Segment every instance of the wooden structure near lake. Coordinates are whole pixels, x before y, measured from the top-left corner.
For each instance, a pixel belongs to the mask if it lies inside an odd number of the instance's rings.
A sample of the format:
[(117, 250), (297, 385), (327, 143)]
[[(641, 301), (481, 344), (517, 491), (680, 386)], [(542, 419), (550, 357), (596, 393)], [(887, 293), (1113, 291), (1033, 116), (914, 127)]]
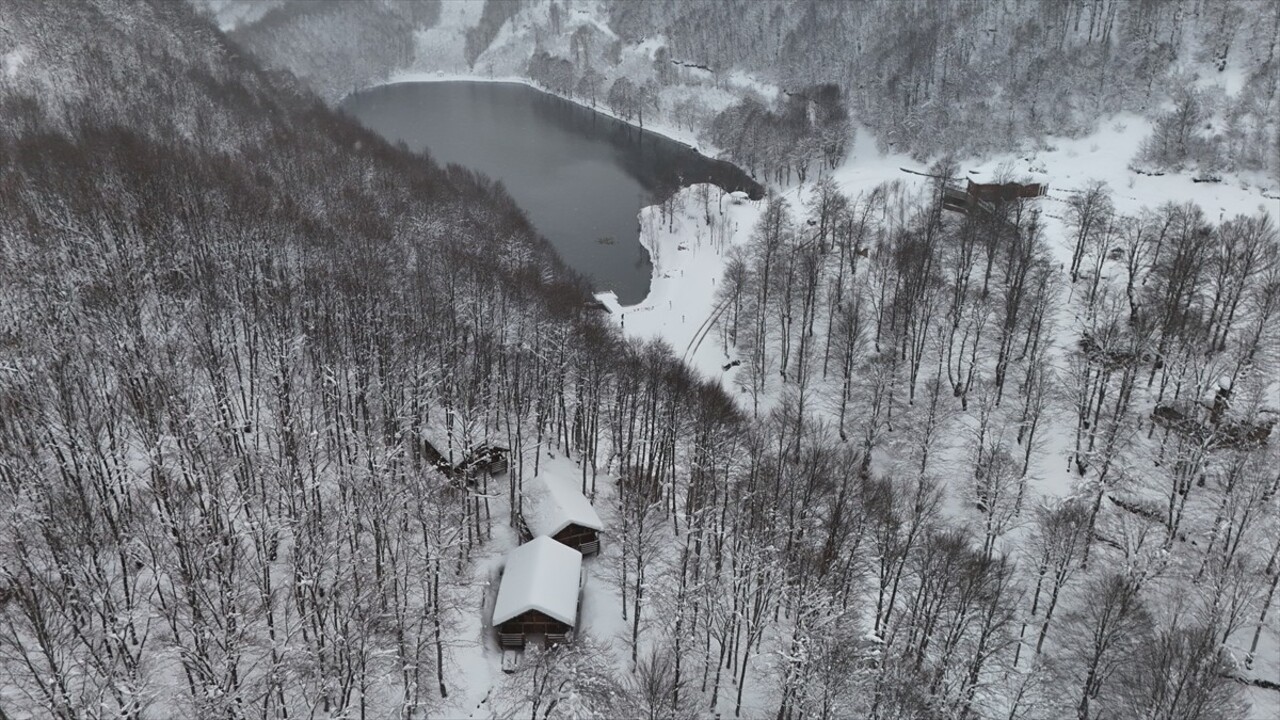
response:
[(977, 210), (993, 213), (996, 204), (1022, 199), (1031, 199), (1047, 195), (1048, 185), (1039, 183), (977, 183), (967, 179), (967, 185), (963, 190), (955, 183), (948, 182), (943, 188), (942, 204), (944, 209), (967, 214)]
[(545, 536), (539, 536), (511, 551), (507, 556), (492, 616), (492, 625), (497, 631), (500, 646), (504, 649), (523, 649), (531, 636), (541, 636), (547, 644), (568, 642), (577, 623), (582, 590), (585, 584), (581, 554), (576, 550)]
[(988, 184), (978, 183), (968, 180), (966, 192), (972, 198), (989, 202), (1007, 202), (1019, 199), (1030, 199), (1047, 195), (1047, 184), (1033, 183), (994, 183)]

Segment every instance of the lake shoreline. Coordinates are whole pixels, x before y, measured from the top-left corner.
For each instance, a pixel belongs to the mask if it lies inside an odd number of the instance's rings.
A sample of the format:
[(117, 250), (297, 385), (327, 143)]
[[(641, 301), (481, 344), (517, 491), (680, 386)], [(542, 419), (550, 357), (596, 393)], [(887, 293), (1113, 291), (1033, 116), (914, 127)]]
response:
[[(438, 163), (456, 163), (501, 181), (541, 234), (551, 240), (562, 260), (590, 279), (593, 293), (614, 292), (628, 305), (645, 303), (658, 276), (653, 249), (646, 246), (639, 229), (646, 212), (665, 204), (664, 197), (704, 182), (754, 198), (763, 196), (765, 187), (732, 162), (700, 153), (696, 146), (545, 90), (522, 78), (478, 78), (443, 74), (403, 74), (346, 95), (340, 107), (386, 139), (430, 152)], [(481, 104), (465, 105), (464, 98), (484, 98)], [(614, 244), (610, 237), (620, 242), (617, 252), (600, 247)]]

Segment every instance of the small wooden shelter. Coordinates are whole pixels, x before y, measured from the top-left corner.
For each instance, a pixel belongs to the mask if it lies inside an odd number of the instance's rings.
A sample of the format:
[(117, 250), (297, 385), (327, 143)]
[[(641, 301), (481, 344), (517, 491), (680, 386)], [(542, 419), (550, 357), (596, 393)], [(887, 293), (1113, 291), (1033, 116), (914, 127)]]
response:
[(1006, 183), (975, 183), (969, 179), (967, 186), (967, 194), (973, 198), (989, 202), (1006, 202), (1018, 199), (1041, 197), (1047, 194), (1047, 184), (1010, 182)]
[(591, 555), (600, 551), (600, 534), (603, 529), (602, 521), (590, 502), (582, 493), (574, 481), (544, 473), (541, 477), (526, 485), (524, 517), (529, 535), (533, 536), (544, 535), (577, 550), (584, 555)]
[(567, 642), (576, 625), (582, 588), (584, 583), (582, 556), (579, 552), (546, 536), (539, 536), (511, 551), (507, 556), (492, 616), (492, 624), (497, 631), (502, 648), (524, 648), (530, 634), (542, 634), (547, 643)]
[(1209, 450), (1231, 449), (1236, 450), (1255, 450), (1267, 445), (1278, 418), (1276, 412), (1263, 408), (1252, 417), (1242, 418), (1230, 415), (1232, 388), (1229, 380), (1224, 377), (1198, 402), (1186, 402), (1157, 405), (1151, 414), (1152, 421), (1156, 424), (1189, 437)]
[(1039, 183), (976, 183), (968, 179), (966, 187), (962, 190), (956, 182), (948, 181), (943, 186), (942, 204), (944, 209), (965, 213), (969, 213), (976, 209), (991, 213), (996, 204), (1022, 199), (1038, 198), (1047, 194), (1048, 185)]

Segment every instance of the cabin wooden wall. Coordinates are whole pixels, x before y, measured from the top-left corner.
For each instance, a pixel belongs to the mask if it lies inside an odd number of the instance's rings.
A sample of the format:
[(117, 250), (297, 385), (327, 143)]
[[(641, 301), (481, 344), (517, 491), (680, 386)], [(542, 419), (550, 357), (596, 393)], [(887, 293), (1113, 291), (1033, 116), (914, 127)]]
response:
[(572, 630), (572, 626), (552, 618), (536, 610), (530, 610), (498, 626), (498, 631), (503, 634), (510, 633), (523, 633), (563, 634)]
[(554, 536), (553, 539), (563, 544), (578, 550), (585, 555), (593, 554), (599, 551), (599, 536), (597, 531), (574, 524), (571, 524)]

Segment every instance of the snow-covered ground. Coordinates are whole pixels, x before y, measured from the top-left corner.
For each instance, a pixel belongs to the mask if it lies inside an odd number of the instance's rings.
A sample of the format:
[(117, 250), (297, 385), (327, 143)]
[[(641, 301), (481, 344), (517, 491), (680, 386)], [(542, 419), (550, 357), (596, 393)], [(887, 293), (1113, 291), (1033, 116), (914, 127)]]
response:
[(597, 297), (611, 310), (612, 316), (627, 336), (642, 339), (661, 339), (668, 343), (676, 354), (707, 376), (717, 377), (724, 373), (723, 366), (731, 360), (713, 323), (719, 312), (715, 296), (731, 247), (744, 241), (761, 214), (765, 202), (730, 196), (714, 186), (700, 185), (684, 189), (675, 198), (674, 219), (664, 220), (659, 206), (646, 207), (641, 213), (641, 243), (649, 253), (654, 266), (649, 295), (640, 304), (621, 306), (613, 292), (598, 293)]
[(1173, 173), (1157, 176), (1137, 173), (1130, 169), (1138, 148), (1151, 131), (1150, 121), (1138, 116), (1123, 113), (1101, 123), (1099, 131), (1082, 139), (1047, 138), (1040, 143), (1040, 149), (978, 161), (961, 162), (961, 167), (976, 181), (991, 181), (1007, 168), (1014, 178), (1025, 178), (1050, 184), (1045, 213), (1051, 219), (1066, 199), (1093, 181), (1106, 182), (1112, 190), (1116, 209), (1122, 213), (1135, 213), (1143, 208), (1152, 208), (1168, 202), (1195, 202), (1203, 208), (1208, 219), (1215, 222), (1239, 214), (1270, 213), (1274, 220), (1280, 213), (1280, 197), (1273, 185), (1262, 175), (1228, 175), (1220, 182), (1195, 182), (1195, 173)]
[[(710, 326), (718, 310), (715, 297), (717, 283), (722, 281), (730, 247), (745, 244), (766, 203), (733, 197), (713, 186), (695, 186), (683, 189), (675, 198), (675, 222), (664, 221), (659, 206), (646, 207), (640, 212), (641, 242), (650, 255), (653, 266), (650, 294), (641, 303), (621, 307), (611, 292), (596, 296), (612, 310), (612, 318), (629, 338), (666, 340), (677, 354), (710, 378), (725, 375), (724, 365), (736, 358)], [(916, 164), (904, 156), (880, 153), (872, 136), (860, 130), (848, 159), (832, 174), (845, 194), (855, 195), (890, 180), (901, 179), (924, 182), (925, 178), (904, 173), (900, 169)], [(808, 196), (808, 185), (775, 190), (798, 211)]]
[[(641, 211), (641, 243), (649, 252), (654, 266), (650, 294), (640, 303), (623, 307), (610, 292), (596, 296), (610, 308), (613, 320), (628, 338), (665, 340), (676, 353), (706, 377), (727, 380), (735, 370), (724, 367), (737, 357), (712, 326), (719, 311), (715, 291), (724, 274), (730, 247), (746, 243), (766, 203), (735, 200), (717, 188), (697, 186), (685, 189), (675, 198), (675, 221), (665, 220), (657, 205)], [(1056, 261), (1065, 267), (1070, 261), (1071, 250), (1063, 220), (1067, 199), (1095, 180), (1110, 185), (1118, 212), (1131, 214), (1167, 203), (1197, 202), (1213, 222), (1240, 214), (1271, 213), (1273, 220), (1280, 216), (1280, 202), (1261, 178), (1228, 177), (1219, 183), (1195, 183), (1191, 174), (1143, 175), (1128, 168), (1134, 154), (1151, 127), (1141, 117), (1126, 115), (1110, 119), (1093, 135), (1079, 139), (1049, 138), (1030, 151), (959, 162), (960, 172), (982, 183), (1004, 176), (1049, 184), (1049, 195), (1037, 202)], [(905, 155), (879, 152), (874, 136), (860, 128), (848, 159), (830, 174), (844, 193), (852, 197), (895, 179), (921, 189), (933, 181), (902, 169), (925, 170)], [(1066, 459), (1071, 435), (1053, 430), (1042, 435), (1043, 448), (1033, 455), (1031, 487), (1040, 495), (1063, 497), (1073, 492), (1078, 478), (1068, 470)], [(812, 185), (774, 189), (801, 213)], [(1060, 331), (1073, 329), (1073, 319), (1065, 303), (1058, 318)]]
[[(1119, 115), (1104, 123), (1098, 133), (1078, 139), (1048, 138), (1039, 149), (959, 162), (960, 171), (978, 182), (989, 182), (1005, 174), (1015, 179), (1049, 184), (1048, 196), (1038, 201), (1051, 245), (1064, 263), (1070, 260), (1062, 216), (1068, 198), (1092, 182), (1105, 181), (1112, 189), (1117, 211), (1131, 214), (1167, 203), (1196, 202), (1213, 222), (1240, 214), (1270, 213), (1273, 219), (1280, 218), (1280, 198), (1264, 178), (1229, 176), (1219, 183), (1196, 183), (1192, 174), (1143, 175), (1128, 169), (1136, 150), (1151, 129), (1148, 121), (1133, 115)], [(621, 307), (608, 292), (600, 296), (614, 311), (613, 319), (627, 336), (643, 339), (664, 337), (682, 357), (702, 322), (715, 311), (714, 284), (724, 273), (728, 247), (745, 243), (762, 210), (763, 202), (747, 202), (737, 205), (718, 188), (712, 188), (713, 223), (709, 226), (701, 216), (700, 188), (685, 188), (677, 197), (677, 219), (672, 226), (664, 222), (656, 205), (640, 212), (641, 242), (650, 253), (654, 268), (650, 294), (642, 303)], [(879, 152), (874, 136), (860, 128), (851, 154), (831, 175), (845, 194), (853, 197), (894, 179), (925, 188), (931, 179), (902, 171), (925, 169), (905, 155)], [(720, 345), (709, 340), (687, 355), (695, 367), (714, 376), (728, 359)], [(808, 197), (811, 185), (774, 189), (798, 211)], [(721, 226), (727, 230), (724, 244), (712, 243), (710, 238)]]

